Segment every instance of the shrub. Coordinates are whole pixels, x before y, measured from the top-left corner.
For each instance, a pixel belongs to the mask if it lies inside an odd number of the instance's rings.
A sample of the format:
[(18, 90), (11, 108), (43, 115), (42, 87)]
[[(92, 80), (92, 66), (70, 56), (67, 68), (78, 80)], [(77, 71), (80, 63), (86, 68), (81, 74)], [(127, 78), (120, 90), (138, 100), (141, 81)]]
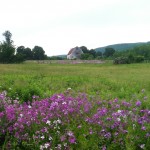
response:
[(113, 63), (116, 64), (125, 64), (136, 63), (140, 63), (144, 61), (144, 56), (136, 56), (130, 55), (127, 57), (118, 57), (114, 59)]
[(129, 57), (118, 57), (114, 59), (113, 63), (116, 64), (129, 64), (130, 62), (128, 58)]
[(138, 63), (140, 63), (144, 61), (144, 56), (136, 56), (135, 58), (135, 62)]

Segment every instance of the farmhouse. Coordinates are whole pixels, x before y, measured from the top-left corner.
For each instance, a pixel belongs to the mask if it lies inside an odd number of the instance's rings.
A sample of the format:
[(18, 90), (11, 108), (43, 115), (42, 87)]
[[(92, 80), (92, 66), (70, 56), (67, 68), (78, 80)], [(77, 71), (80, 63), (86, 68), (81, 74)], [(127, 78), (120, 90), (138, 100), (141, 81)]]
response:
[(83, 52), (81, 48), (77, 47), (73, 48), (69, 51), (67, 55), (67, 59), (80, 59), (81, 55), (82, 53), (83, 55)]

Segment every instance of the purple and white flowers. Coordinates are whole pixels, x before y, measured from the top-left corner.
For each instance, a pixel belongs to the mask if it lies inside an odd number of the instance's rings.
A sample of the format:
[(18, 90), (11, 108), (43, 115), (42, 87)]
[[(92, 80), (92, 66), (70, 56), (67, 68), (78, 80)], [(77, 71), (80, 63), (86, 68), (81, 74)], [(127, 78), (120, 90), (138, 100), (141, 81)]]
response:
[[(68, 150), (72, 148), (72, 146), (75, 150), (78, 146), (82, 146), (83, 143), (90, 147), (94, 144), (97, 149), (106, 149), (112, 146), (116, 147), (114, 146), (125, 148), (127, 144), (133, 146), (137, 148), (145, 149), (150, 147), (150, 145), (148, 141), (150, 137), (150, 125), (150, 110), (142, 107), (142, 101), (130, 102), (125, 102), (127, 101), (120, 102), (117, 99), (108, 101), (104, 100), (99, 100), (98, 102), (93, 99), (88, 100), (88, 96), (85, 94), (80, 94), (75, 97), (70, 95), (60, 94), (56, 94), (49, 98), (44, 99), (39, 101), (34, 99), (32, 103), (27, 103), (19, 104), (18, 100), (14, 101), (7, 97), (6, 98), (6, 93), (1, 93), (0, 96), (0, 138), (8, 136), (13, 136), (14, 138), (8, 138), (7, 144), (18, 140), (25, 144), (30, 144), (33, 149), (64, 149)], [(90, 143), (90, 141), (94, 141), (94, 143)], [(10, 146), (14, 146), (11, 143)]]

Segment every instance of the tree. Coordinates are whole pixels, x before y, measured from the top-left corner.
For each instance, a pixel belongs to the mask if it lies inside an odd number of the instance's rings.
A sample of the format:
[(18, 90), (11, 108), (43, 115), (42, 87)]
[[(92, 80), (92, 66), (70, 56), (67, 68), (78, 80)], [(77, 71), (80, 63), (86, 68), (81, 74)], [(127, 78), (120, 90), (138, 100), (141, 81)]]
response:
[(96, 56), (101, 57), (102, 57), (102, 53), (103, 52), (99, 51), (97, 53), (96, 51)]
[(28, 60), (32, 60), (33, 58), (33, 53), (30, 48), (25, 48), (24, 51), (25, 59)]
[(19, 46), (16, 50), (18, 54), (24, 54), (25, 47), (23, 46)]
[(135, 62), (138, 63), (144, 62), (144, 56), (136, 56), (135, 58)]
[(92, 49), (89, 51), (89, 55), (90, 53), (93, 57), (94, 59), (96, 56), (96, 51)]
[(24, 55), (20, 53), (17, 53), (17, 54), (13, 56), (12, 62), (15, 63), (22, 63), (25, 59), (24, 60)]
[(92, 55), (88, 53), (84, 53), (82, 54), (81, 55), (81, 59), (84, 60), (88, 60), (93, 58), (93, 55)]
[(83, 46), (79, 47), (82, 49), (83, 53), (89, 53), (89, 49), (88, 51), (87, 47)]
[(38, 46), (35, 46), (32, 50), (33, 54), (33, 58), (36, 60), (44, 60), (45, 58), (45, 52), (42, 47)]
[[(79, 47), (82, 49), (83, 53), (81, 60), (82, 59), (92, 59), (96, 58), (96, 51), (94, 49), (88, 50), (87, 47), (83, 46)], [(84, 56), (84, 54), (85, 54), (85, 55)]]
[(105, 49), (104, 56), (107, 57), (112, 57), (115, 52), (115, 49), (108, 47), (106, 48)]
[(23, 46), (19, 46), (17, 49), (17, 54), (19, 54), (23, 55), (25, 60), (32, 60), (33, 58), (33, 54), (30, 48), (26, 48)]
[(51, 56), (53, 57), (49, 57), (46, 59), (53, 60), (63, 60), (65, 58), (57, 56)]
[(129, 63), (133, 63), (135, 60), (134, 56), (132, 55), (134, 54), (130, 54), (129, 53), (128, 58)]
[(1, 42), (0, 49), (0, 62), (5, 63), (9, 63), (13, 62), (13, 58), (15, 53), (15, 48), (13, 44), (12, 45), (13, 41), (11, 39), (12, 35), (9, 31), (5, 31), (3, 34), (4, 37), (5, 35), (5, 38), (6, 42), (5, 40), (2, 44)]
[(12, 58), (13, 58), (15, 52), (15, 48), (12, 46), (5, 44), (7, 43), (2, 43), (0, 49), (1, 47), (0, 54), (0, 61), (3, 63), (11, 63), (12, 62)]
[(96, 52), (96, 54), (95, 58), (98, 59), (102, 59), (102, 57), (103, 55), (101, 51), (97, 51), (99, 52)]
[(9, 32), (8, 30), (4, 32), (3, 35), (5, 38), (7, 44), (10, 45), (14, 42), (11, 40), (12, 34), (11, 35), (10, 30)]

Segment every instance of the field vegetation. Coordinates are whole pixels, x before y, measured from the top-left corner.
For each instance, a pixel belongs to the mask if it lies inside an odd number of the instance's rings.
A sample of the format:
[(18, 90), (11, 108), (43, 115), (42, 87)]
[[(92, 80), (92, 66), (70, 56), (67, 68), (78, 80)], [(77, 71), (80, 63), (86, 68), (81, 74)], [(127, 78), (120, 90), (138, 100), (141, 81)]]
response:
[(112, 65), (111, 63), (97, 64), (40, 64), (29, 62), (30, 63), (18, 64), (1, 64), (0, 67), (1, 72), (0, 73), (0, 90), (2, 91), (6, 90), (9, 96), (13, 98), (17, 98), (17, 97), (21, 100), (29, 100), (33, 95), (37, 95), (44, 98), (53, 94), (58, 93), (64, 92), (68, 87), (77, 92), (84, 92), (93, 95), (100, 94), (103, 99), (115, 98), (117, 97), (121, 99), (125, 98), (126, 99), (130, 99), (133, 95), (137, 95), (140, 93), (141, 89), (145, 89), (146, 91), (150, 91), (150, 82), (149, 78), (150, 72), (150, 67), (149, 63), (136, 64), (124, 65)]
[(150, 107), (149, 100), (150, 82), (149, 78), (150, 74), (150, 67), (149, 63), (132, 64), (114, 65), (110, 62), (99, 64), (90, 64), (86, 63), (78, 64), (59, 64), (55, 63), (47, 64), (43, 64), (30, 62), (26, 62), (22, 64), (0, 64), (0, 127), (0, 149), (45, 149), (88, 150), (96, 149), (109, 150), (116, 150), (125, 149), (129, 150), (146, 149), (150, 149), (150, 129), (149, 125), (150, 121)]

